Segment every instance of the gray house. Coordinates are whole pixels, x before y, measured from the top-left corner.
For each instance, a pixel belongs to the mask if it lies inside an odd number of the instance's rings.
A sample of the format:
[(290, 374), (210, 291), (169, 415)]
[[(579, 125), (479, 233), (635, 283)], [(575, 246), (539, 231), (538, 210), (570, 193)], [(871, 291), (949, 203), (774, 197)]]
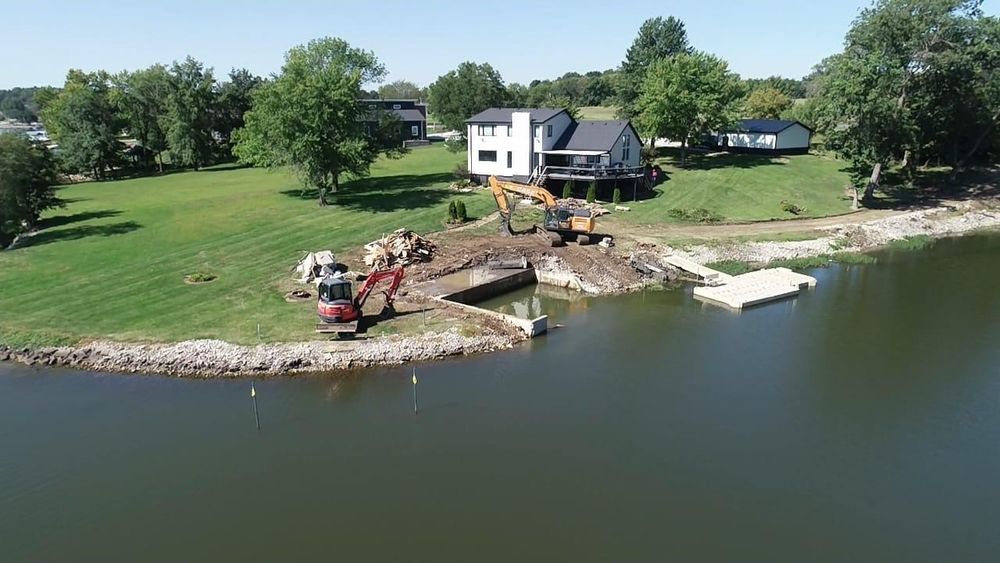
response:
[(543, 182), (547, 179), (584, 181), (643, 177), (644, 171), (641, 165), (641, 139), (630, 122), (621, 120), (595, 121), (575, 120), (562, 108), (490, 108), (467, 120), (468, 157), (467, 162), (470, 173), (482, 180), (492, 175), (524, 181)]

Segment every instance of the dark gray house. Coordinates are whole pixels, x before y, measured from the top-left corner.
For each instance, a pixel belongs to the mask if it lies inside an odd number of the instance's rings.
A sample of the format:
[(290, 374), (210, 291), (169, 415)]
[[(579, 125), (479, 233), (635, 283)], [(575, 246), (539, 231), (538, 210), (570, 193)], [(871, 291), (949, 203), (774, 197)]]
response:
[(372, 126), (377, 125), (376, 112), (380, 110), (389, 112), (393, 114), (404, 123), (405, 144), (422, 144), (421, 141), (427, 142), (426, 119), (427, 105), (418, 100), (410, 99), (363, 99), (358, 102), (363, 105), (366, 110), (370, 111), (373, 117), (371, 122)]

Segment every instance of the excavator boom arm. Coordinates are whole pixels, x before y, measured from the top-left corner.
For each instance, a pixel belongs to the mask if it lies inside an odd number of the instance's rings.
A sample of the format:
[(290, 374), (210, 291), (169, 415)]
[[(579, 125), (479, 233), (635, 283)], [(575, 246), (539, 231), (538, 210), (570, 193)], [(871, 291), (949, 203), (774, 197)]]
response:
[(557, 202), (553, 195), (544, 188), (530, 185), (513, 182), (502, 181), (493, 176), (489, 177), (489, 184), (502, 214), (510, 212), (506, 199), (506, 193), (514, 193), (528, 197), (541, 202), (547, 208), (556, 206)]
[(355, 306), (358, 310), (362, 309), (374, 286), (384, 279), (392, 279), (390, 286), (386, 291), (386, 304), (391, 304), (404, 276), (404, 270), (402, 266), (398, 266), (392, 269), (376, 271), (369, 274), (359, 289), (355, 302)]

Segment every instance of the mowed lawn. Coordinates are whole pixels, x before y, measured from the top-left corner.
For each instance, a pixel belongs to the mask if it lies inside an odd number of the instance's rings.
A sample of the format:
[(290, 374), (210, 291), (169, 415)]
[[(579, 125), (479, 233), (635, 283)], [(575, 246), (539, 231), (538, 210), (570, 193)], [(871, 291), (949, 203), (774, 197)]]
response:
[[(832, 158), (815, 155), (802, 155), (775, 157), (741, 154), (689, 154), (686, 168), (677, 167), (677, 154), (672, 152), (658, 160), (667, 177), (655, 187), (656, 196), (632, 206), (632, 212), (617, 214), (623, 221), (653, 224), (671, 220), (670, 209), (687, 211), (706, 210), (724, 221), (755, 221), (827, 216), (850, 212), (850, 202), (844, 199), (845, 188), (850, 182), (844, 163)], [(783, 210), (781, 204), (784, 200), (803, 209), (798, 216)], [(629, 200), (633, 197), (629, 190), (623, 190), (623, 199)]]
[[(382, 160), (373, 167), (371, 177), (346, 183), (330, 207), (320, 208), (313, 197), (302, 199), (300, 183), (288, 173), (226, 167), (137, 179), (73, 185), (59, 190), (69, 206), (49, 212), (43, 219), (44, 229), (22, 248), (0, 252), (0, 342), (63, 342), (96, 337), (135, 341), (162, 341), (196, 338), (215, 338), (244, 343), (257, 341), (257, 322), (266, 341), (313, 339), (314, 304), (287, 304), (283, 298), (294, 262), (306, 251), (331, 249), (339, 256), (401, 226), (423, 233), (442, 229), (449, 201), (460, 198), (466, 202), (471, 218), (491, 213), (495, 205), (487, 193), (461, 194), (447, 188), (452, 168), (465, 157), (437, 146), (416, 149), (400, 160)], [(219, 276), (215, 282), (199, 285), (186, 285), (184, 275), (204, 271)], [(364, 264), (348, 264), (361, 270)]]

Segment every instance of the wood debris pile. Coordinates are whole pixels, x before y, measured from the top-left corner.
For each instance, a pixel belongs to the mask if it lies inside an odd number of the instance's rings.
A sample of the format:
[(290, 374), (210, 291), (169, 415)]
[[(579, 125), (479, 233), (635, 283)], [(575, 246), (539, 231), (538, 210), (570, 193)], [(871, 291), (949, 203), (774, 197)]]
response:
[(398, 229), (392, 233), (365, 245), (365, 252), (364, 261), (367, 267), (373, 270), (383, 270), (399, 264), (406, 266), (418, 262), (431, 261), (436, 248), (433, 242), (407, 229)]

